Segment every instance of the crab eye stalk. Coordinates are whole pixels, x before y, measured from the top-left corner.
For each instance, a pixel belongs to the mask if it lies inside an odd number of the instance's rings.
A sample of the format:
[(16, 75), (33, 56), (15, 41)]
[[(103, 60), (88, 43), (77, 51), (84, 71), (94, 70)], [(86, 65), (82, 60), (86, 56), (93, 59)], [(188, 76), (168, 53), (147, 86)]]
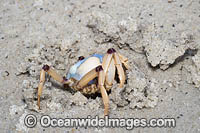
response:
[(109, 48), (111, 49), (108, 49), (107, 53), (110, 54), (115, 53), (117, 51), (113, 48)]

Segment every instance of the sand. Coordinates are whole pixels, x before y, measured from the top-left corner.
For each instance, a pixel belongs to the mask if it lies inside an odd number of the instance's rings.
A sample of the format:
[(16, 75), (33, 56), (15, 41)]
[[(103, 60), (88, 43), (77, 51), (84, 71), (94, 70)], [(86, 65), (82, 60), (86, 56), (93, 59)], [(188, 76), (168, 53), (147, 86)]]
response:
[[(200, 20), (200, 5), (199, 1), (191, 0), (145, 0), (135, 1), (123, 0), (100, 1), (96, 0), (90, 1), (75, 1), (65, 0), (61, 1), (45, 0), (31, 0), (27, 1), (1, 0), (0, 5), (0, 98), (0, 128), (1, 132), (37, 132), (35, 131), (54, 132), (119, 132), (200, 132), (200, 66), (200, 52), (198, 51), (200, 46), (200, 30), (199, 26)], [(86, 96), (53, 80), (49, 75), (46, 75), (46, 80), (41, 99), (41, 110), (38, 109), (37, 102), (37, 89), (39, 81), (40, 71), (43, 65), (47, 64), (54, 68), (61, 76), (66, 76), (70, 67), (76, 62), (79, 56), (83, 56), (87, 57), (95, 53), (105, 54), (108, 48), (115, 48), (115, 50), (128, 58), (130, 65), (130, 69), (125, 71), (126, 75), (126, 82), (123, 88), (119, 88), (117, 82), (114, 83), (109, 94), (110, 103), (110, 110), (109, 117), (116, 118), (146, 118), (149, 120), (152, 118), (174, 118), (176, 121), (176, 127), (172, 128), (144, 128), (140, 127), (129, 130), (125, 128), (65, 128), (41, 127), (40, 122), (41, 115), (48, 115), (54, 118), (85, 118), (89, 115), (92, 117), (98, 116), (103, 117), (104, 106), (100, 95)], [(27, 114), (33, 114), (37, 117), (38, 123), (34, 128), (25, 127), (24, 120)]]

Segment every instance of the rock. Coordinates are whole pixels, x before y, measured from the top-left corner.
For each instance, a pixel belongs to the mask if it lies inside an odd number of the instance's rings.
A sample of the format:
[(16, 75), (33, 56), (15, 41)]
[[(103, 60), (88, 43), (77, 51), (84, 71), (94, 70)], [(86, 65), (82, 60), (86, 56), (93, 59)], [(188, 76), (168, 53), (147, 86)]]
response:
[(161, 68), (159, 69), (165, 70), (172, 64), (174, 64), (177, 60), (178, 62), (180, 58), (185, 55), (186, 52), (191, 49), (192, 50), (198, 49), (194, 41), (193, 35), (188, 32), (190, 31), (185, 31), (179, 32), (178, 37), (178, 39), (175, 39), (171, 37), (163, 37), (163, 34), (161, 33), (156, 33), (159, 32), (156, 28), (157, 27), (152, 26), (151, 28), (147, 28), (147, 31), (152, 30), (153, 30), (153, 32), (145, 37), (146, 43), (144, 46), (145, 47), (144, 50), (149, 63), (154, 67), (158, 66)]
[(75, 93), (71, 98), (72, 102), (76, 105), (82, 106), (86, 104), (88, 101), (88, 100), (83, 94), (78, 91), (78, 92)]
[(125, 96), (124, 96), (130, 103), (129, 107), (133, 109), (135, 108), (139, 108), (150, 107), (152, 108), (156, 106), (158, 101), (158, 95), (159, 95), (158, 91), (159, 85), (155, 79), (149, 79), (141, 72), (137, 69), (133, 69), (128, 75), (128, 85), (125, 91)]
[(195, 86), (196, 88), (200, 88), (200, 52), (198, 51), (196, 55), (192, 57), (193, 64), (185, 66), (185, 67), (190, 74), (192, 82)]
[(145, 49), (147, 58), (150, 64), (154, 67), (158, 66), (157, 65), (161, 66), (159, 67), (164, 70), (168, 68), (169, 66), (170, 65), (174, 63), (177, 58), (183, 55), (184, 55), (185, 51), (186, 51), (187, 47), (182, 45), (178, 47), (176, 46), (171, 42), (166, 40), (154, 39), (150, 42), (152, 43), (145, 47)]
[[(194, 43), (195, 38), (191, 31), (187, 30), (188, 31), (181, 31), (177, 33), (173, 32), (172, 31), (171, 36), (164, 36), (165, 33), (157, 27), (156, 28), (155, 23), (149, 22), (142, 22), (137, 21), (130, 17), (127, 18), (120, 21), (119, 20), (115, 20), (109, 15), (104, 13), (98, 12), (94, 12), (89, 15), (88, 27), (93, 31), (95, 37), (95, 41), (100, 44), (105, 43), (112, 42), (117, 45), (121, 48), (128, 47), (132, 50), (139, 53), (145, 53), (148, 61), (151, 65), (153, 67), (159, 66), (160, 69), (165, 70), (172, 64), (173, 64), (181, 57), (185, 54), (187, 50), (192, 49), (197, 49), (198, 46)], [(179, 36), (175, 39), (173, 37), (175, 36)]]
[(125, 88), (126, 87), (121, 88), (117, 87), (120, 86), (118, 84), (114, 84), (111, 91), (112, 91), (111, 96), (110, 94), (110, 98), (113, 102), (114, 103), (117, 105), (123, 107), (121, 106), (126, 106), (128, 103), (123, 96), (123, 92)]
[(110, 15), (99, 12), (91, 12), (93, 13), (89, 14), (89, 18), (88, 20), (87, 27), (91, 28), (95, 34), (96, 38), (95, 36), (95, 41), (98, 43), (103, 43), (108, 42), (114, 40), (118, 40), (116, 39), (120, 36), (117, 34), (119, 31), (119, 29), (117, 27), (117, 21), (114, 20)]
[(98, 110), (100, 106), (100, 99), (98, 98), (97, 100), (97, 98), (94, 100), (92, 100), (88, 102), (88, 106), (90, 110)]
[(141, 30), (144, 28), (140, 25), (138, 25), (138, 22), (133, 19), (134, 18), (129, 17), (120, 21), (115, 20), (109, 15), (104, 13), (98, 12), (94, 12), (89, 15), (89, 20), (87, 26), (94, 32), (95, 36), (95, 42), (99, 43), (100, 44), (109, 42), (113, 42), (114, 43), (120, 47), (126, 47), (127, 45), (132, 49), (140, 52), (143, 50), (143, 46), (140, 44), (140, 40), (142, 40), (142, 37)]

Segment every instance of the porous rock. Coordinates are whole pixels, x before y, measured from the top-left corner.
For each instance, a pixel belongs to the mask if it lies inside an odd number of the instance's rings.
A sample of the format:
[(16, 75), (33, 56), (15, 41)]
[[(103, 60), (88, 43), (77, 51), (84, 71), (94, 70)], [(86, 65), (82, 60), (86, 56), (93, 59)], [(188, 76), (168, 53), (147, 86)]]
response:
[[(100, 44), (110, 42), (112, 42), (117, 45), (121, 48), (124, 47), (128, 47), (132, 50), (139, 53), (145, 53), (147, 60), (151, 65), (153, 67), (159, 66), (160, 69), (165, 70), (172, 64), (173, 64), (182, 56), (184, 56), (185, 52), (189, 49), (197, 49), (194, 36), (191, 31), (187, 30), (181, 31), (177, 33), (172, 31), (170, 36), (164, 36), (166, 33), (155, 26), (155, 23), (149, 22), (135, 21), (133, 18), (129, 17), (126, 19), (118, 20), (114, 19), (109, 15), (104, 13), (98, 12), (94, 12), (89, 15), (88, 27), (93, 30), (95, 41)], [(176, 40), (173, 36), (177, 36)]]
[(129, 107), (133, 109), (136, 108), (142, 108), (147, 107), (147, 108), (151, 107), (152, 108), (156, 106), (158, 101), (159, 84), (158, 83), (155, 79), (150, 79), (143, 74), (139, 69), (133, 69), (128, 75), (128, 85), (125, 91), (125, 96), (126, 100), (130, 102), (130, 103)]
[(190, 74), (192, 82), (195, 86), (196, 88), (200, 88), (200, 52), (198, 51), (196, 55), (192, 57), (193, 64), (185, 66), (185, 67), (188, 71)]
[(71, 98), (72, 102), (76, 105), (80, 105), (81, 106), (85, 105), (88, 101), (88, 100), (83, 94), (78, 91), (78, 92), (75, 93)]

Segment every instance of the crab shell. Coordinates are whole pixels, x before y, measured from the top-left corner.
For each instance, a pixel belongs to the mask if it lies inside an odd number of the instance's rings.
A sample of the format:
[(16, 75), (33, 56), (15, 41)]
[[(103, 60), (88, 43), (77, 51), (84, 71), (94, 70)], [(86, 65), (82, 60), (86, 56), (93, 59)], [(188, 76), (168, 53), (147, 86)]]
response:
[[(104, 55), (98, 54), (94, 54), (84, 59), (80, 60), (72, 66), (70, 68), (66, 78), (69, 79), (73, 79), (73, 83), (75, 79), (75, 81), (79, 81), (90, 71), (98, 66), (102, 64), (103, 56)], [(106, 80), (105, 84), (106, 86), (106, 90), (109, 90), (111, 87), (114, 79), (111, 77), (114, 77), (116, 69), (114, 66), (114, 60), (112, 60), (108, 69), (106, 76)], [(94, 93), (99, 90), (96, 86), (96, 83), (95, 78), (88, 83), (88, 85), (94, 85), (92, 88), (96, 90), (90, 91)], [(76, 89), (75, 84), (71, 85), (69, 85)], [(110, 68), (112, 69), (109, 69)]]
[(102, 61), (103, 55), (98, 54), (94, 54), (89, 57), (79, 61), (72, 66), (70, 68), (69, 72), (67, 76), (67, 79), (73, 78), (77, 80), (78, 81), (86, 74), (93, 69), (100, 65), (101, 65)]

